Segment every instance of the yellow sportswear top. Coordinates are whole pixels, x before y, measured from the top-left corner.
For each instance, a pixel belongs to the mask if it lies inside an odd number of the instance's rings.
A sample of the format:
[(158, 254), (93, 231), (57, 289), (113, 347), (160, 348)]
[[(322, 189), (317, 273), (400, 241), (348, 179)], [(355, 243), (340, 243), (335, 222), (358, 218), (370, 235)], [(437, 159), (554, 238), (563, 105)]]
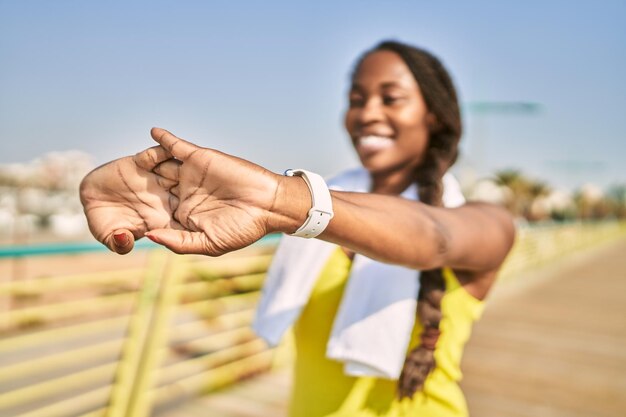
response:
[[(325, 353), (333, 322), (348, 278), (351, 261), (339, 247), (332, 255), (321, 272), (307, 304), (294, 328), (297, 354), (290, 411), (290, 417), (353, 417), (378, 416), (392, 417), (408, 416), (431, 417), (468, 416), (465, 399), (458, 385), (462, 376), (460, 364), (464, 346), (470, 335), (472, 325), (481, 315), (484, 303), (469, 294), (459, 283), (451, 269), (445, 268), (443, 273), (446, 284), (446, 292), (442, 301), (443, 318), (440, 324), (441, 333), (435, 353), (437, 366), (425, 381), (423, 391), (416, 393), (413, 399), (405, 399), (401, 402), (396, 399), (396, 381), (369, 377), (350, 377), (343, 374), (343, 364), (326, 358)], [(422, 328), (418, 319), (413, 330), (409, 350), (417, 345)]]

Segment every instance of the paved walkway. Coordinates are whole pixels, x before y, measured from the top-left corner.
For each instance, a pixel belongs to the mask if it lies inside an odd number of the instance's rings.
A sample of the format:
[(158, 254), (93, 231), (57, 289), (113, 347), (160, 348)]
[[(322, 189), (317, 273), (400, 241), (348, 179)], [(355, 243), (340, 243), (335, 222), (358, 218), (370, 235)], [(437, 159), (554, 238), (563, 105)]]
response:
[[(462, 386), (466, 394), (472, 416), (485, 417), (626, 417), (626, 239), (615, 244), (584, 253), (498, 287), (491, 297), (483, 318), (475, 327), (472, 338), (467, 346), (462, 366), (465, 376)], [(209, 416), (229, 417), (286, 416), (290, 379), (287, 370), (257, 377), (227, 390), (187, 402), (165, 412), (158, 413), (158, 417), (180, 417)]]

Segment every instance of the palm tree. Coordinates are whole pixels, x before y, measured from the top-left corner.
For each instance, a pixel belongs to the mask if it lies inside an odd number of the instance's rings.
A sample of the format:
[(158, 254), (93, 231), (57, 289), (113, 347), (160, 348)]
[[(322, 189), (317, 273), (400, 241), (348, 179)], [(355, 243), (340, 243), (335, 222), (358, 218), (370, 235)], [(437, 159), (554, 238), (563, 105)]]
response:
[(549, 217), (549, 208), (541, 208), (541, 203), (546, 203), (545, 199), (550, 193), (552, 191), (550, 186), (545, 182), (538, 180), (529, 180), (527, 186), (527, 190), (528, 204), (524, 216), (531, 221), (543, 220)]
[(527, 211), (527, 207), (530, 207), (529, 197), (530, 181), (524, 177), (519, 170), (511, 169), (507, 169), (495, 172), (495, 180), (496, 184), (506, 187), (511, 191), (511, 197), (506, 205), (515, 217), (523, 217)]

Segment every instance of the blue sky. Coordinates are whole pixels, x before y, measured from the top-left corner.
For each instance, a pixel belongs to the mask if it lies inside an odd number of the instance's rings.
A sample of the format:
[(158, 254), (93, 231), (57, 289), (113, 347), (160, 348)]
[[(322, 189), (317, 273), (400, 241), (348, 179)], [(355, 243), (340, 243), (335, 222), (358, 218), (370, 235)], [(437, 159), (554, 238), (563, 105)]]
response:
[(453, 75), (463, 103), (490, 101), (526, 101), (540, 103), (540, 112), (529, 114), (465, 112), (464, 161), (482, 174), (505, 168), (519, 168), (531, 177), (542, 178), (557, 186), (572, 187), (589, 181), (603, 186), (626, 181), (626, 15), (626, 1), (469, 1), (316, 1), (262, 2), (246, 1), (0, 1), (0, 163), (27, 161), (47, 151), (77, 149), (91, 153), (99, 163), (150, 147), (149, 127), (161, 126), (202, 145), (243, 156), (276, 171), (295, 166), (329, 174), (357, 163), (342, 127), (349, 73), (356, 56), (382, 39), (394, 38), (430, 49), (443, 60)]

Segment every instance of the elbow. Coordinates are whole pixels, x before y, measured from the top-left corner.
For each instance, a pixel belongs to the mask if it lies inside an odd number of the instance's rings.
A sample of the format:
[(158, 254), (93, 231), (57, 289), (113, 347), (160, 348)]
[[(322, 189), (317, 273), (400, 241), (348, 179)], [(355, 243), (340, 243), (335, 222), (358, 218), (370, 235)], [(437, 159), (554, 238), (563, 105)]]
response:
[(451, 248), (451, 234), (444, 224), (432, 217), (427, 225), (421, 233), (416, 250), (413, 255), (413, 261), (411, 267), (420, 270), (429, 270), (443, 267), (448, 259)]

